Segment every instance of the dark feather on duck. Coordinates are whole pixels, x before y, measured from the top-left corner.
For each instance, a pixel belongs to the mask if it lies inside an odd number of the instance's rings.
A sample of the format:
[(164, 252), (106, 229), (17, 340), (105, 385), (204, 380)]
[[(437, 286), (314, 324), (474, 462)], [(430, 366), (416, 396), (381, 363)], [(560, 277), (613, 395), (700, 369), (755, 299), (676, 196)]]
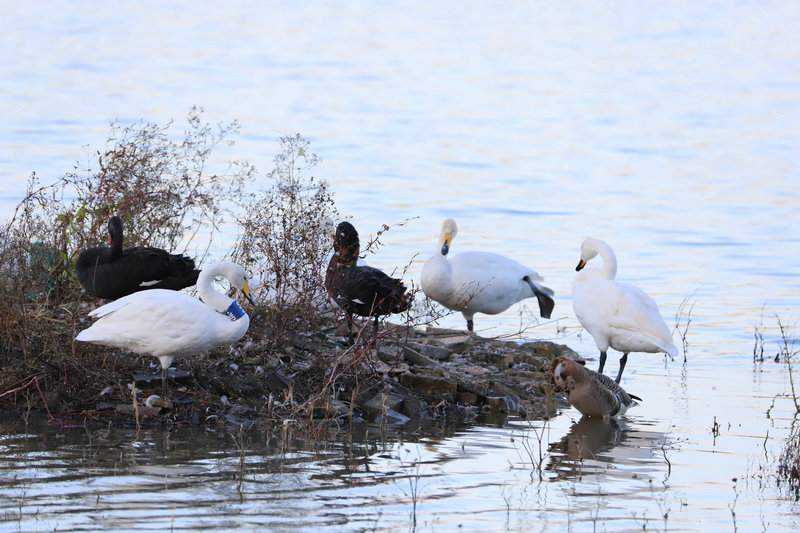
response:
[(163, 249), (148, 247), (135, 247), (123, 249), (123, 232), (121, 219), (116, 216), (109, 218), (108, 229), (110, 236), (110, 246), (89, 248), (81, 252), (76, 262), (76, 274), (81, 285), (89, 293), (99, 298), (114, 300), (138, 291), (157, 288), (173, 290), (179, 290), (196, 284), (199, 272), (195, 267), (194, 259), (181, 255), (169, 253)]
[(329, 263), (326, 274), (326, 287), (331, 298), (344, 310), (348, 317), (348, 333), (350, 334), (353, 314), (365, 317), (375, 317), (375, 327), (377, 328), (379, 316), (403, 312), (411, 306), (411, 298), (406, 293), (406, 288), (401, 280), (389, 276), (377, 268), (357, 265), (360, 246), (358, 234), (353, 225), (348, 222), (342, 222), (337, 227), (334, 239), (334, 253)]

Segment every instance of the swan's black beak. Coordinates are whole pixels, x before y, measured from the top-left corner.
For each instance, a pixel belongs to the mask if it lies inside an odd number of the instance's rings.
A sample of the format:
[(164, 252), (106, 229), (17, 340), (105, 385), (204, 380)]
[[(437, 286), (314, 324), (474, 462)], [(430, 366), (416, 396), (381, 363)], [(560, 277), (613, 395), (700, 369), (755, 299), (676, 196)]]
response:
[(582, 259), (581, 259), (576, 267), (575, 271), (579, 271), (581, 270), (586, 266), (586, 262)]
[(446, 234), (443, 238), (443, 242), (441, 250), (441, 254), (445, 256), (448, 254), (449, 250), (449, 246), (452, 239), (451, 235), (450, 234)]

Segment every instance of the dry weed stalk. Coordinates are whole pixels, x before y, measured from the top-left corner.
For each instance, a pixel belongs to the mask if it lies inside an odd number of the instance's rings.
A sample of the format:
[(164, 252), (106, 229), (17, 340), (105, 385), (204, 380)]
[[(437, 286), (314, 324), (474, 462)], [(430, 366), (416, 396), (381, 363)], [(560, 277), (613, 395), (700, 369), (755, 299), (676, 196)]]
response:
[(800, 501), (800, 424), (798, 424), (798, 415), (800, 415), (800, 402), (794, 378), (793, 358), (800, 352), (796, 347), (797, 339), (794, 326), (790, 327), (779, 316), (775, 314), (781, 337), (779, 351), (775, 358), (776, 363), (782, 359), (786, 365), (791, 391), (789, 396), (793, 403), (795, 410), (794, 417), (786, 443), (778, 462), (778, 484), (786, 483), (788, 491), (796, 501)]
[(684, 358), (684, 364), (687, 360), (688, 340), (688, 333), (692, 318), (692, 314), (696, 301), (689, 301), (695, 295), (693, 293), (682, 300), (675, 316), (675, 325), (674, 330), (678, 332), (681, 338)]
[(309, 150), (311, 144), (299, 135), (281, 137), (281, 151), (275, 158), (274, 167), (267, 177), (268, 185), (247, 204), (237, 219), (241, 232), (231, 258), (246, 268), (258, 281), (258, 287), (254, 287), (253, 297), (258, 305), (268, 309), (267, 320), (251, 322), (250, 335), (267, 345), (267, 353), (294, 339), (300, 333), (319, 330), (319, 312), (325, 300), (323, 280), (333, 232), (333, 222), (338, 216), (327, 182), (314, 178), (310, 173), (320, 159)]

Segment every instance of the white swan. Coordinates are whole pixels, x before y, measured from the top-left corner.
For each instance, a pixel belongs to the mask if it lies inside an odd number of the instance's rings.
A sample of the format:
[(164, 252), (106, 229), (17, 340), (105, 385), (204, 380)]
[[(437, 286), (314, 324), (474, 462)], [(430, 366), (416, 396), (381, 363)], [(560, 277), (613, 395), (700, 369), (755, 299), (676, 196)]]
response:
[(603, 269), (592, 269), (579, 272), (575, 277), (572, 291), (574, 312), (581, 324), (593, 338), (600, 353), (600, 362), (598, 372), (602, 373), (609, 347), (623, 353), (618, 374), (615, 382), (619, 383), (630, 352), (666, 353), (673, 357), (678, 355), (678, 348), (673, 344), (671, 333), (652, 298), (635, 286), (616, 281), (617, 262), (615, 254), (609, 245), (600, 239), (586, 238), (582, 243), (580, 260), (576, 270), (581, 271), (587, 262), (599, 254), (603, 260)]
[(438, 252), (424, 263), (421, 278), (421, 288), (428, 297), (449, 309), (462, 312), (469, 331), (473, 331), (473, 317), (475, 313), (499, 314), (521, 300), (535, 296), (538, 300), (541, 316), (549, 319), (554, 306), (552, 290), (537, 283), (543, 279), (536, 271), (502, 255), (488, 252), (467, 252), (448, 257), (449, 246), (457, 233), (457, 226), (454, 220), (448, 219), (443, 222)]
[(181, 292), (163, 289), (154, 289), (133, 293), (96, 309), (88, 315), (99, 318), (96, 322), (78, 334), (75, 340), (127, 349), (137, 353), (153, 355), (161, 361), (163, 395), (168, 396), (168, 369), (174, 358), (192, 355), (239, 340), (246, 332), (249, 326), (249, 317), (237, 302), (214, 289), (212, 283), (215, 276), (220, 275), (226, 278), (232, 286), (242, 291), (251, 302), (247, 274), (243, 268), (231, 262), (217, 262), (202, 270), (197, 281), (197, 290), (202, 301)]

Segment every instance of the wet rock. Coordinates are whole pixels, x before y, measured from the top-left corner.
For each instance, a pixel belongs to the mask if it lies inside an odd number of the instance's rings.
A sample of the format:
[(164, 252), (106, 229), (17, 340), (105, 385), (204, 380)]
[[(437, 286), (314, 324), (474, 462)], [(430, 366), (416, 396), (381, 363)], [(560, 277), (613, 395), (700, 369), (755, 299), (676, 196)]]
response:
[(413, 397), (404, 399), (402, 413), (413, 419), (416, 418), (420, 418), (424, 414), (428, 407), (428, 403), (421, 399)]
[(327, 402), (320, 404), (315, 404), (313, 408), (314, 416), (319, 419), (332, 418), (338, 418), (349, 415), (350, 410), (349, 405), (342, 401), (331, 398), (329, 398)]
[(434, 360), (428, 357), (417, 351), (413, 348), (407, 346), (404, 350), (404, 359), (410, 364), (418, 366), (435, 366), (438, 364)]
[(377, 416), (389, 410), (400, 410), (404, 401), (404, 397), (400, 395), (392, 393), (381, 392), (375, 395), (361, 405), (362, 409), (372, 416)]
[(385, 422), (389, 424), (396, 425), (401, 425), (405, 424), (410, 421), (409, 417), (394, 410), (390, 409), (381, 415), (379, 415), (375, 421), (377, 423)]
[(418, 374), (408, 373), (400, 376), (399, 380), (402, 385), (412, 390), (427, 396), (438, 396), (444, 394), (454, 395), (457, 389), (457, 385), (454, 381), (440, 377)]
[(460, 405), (474, 406), (478, 404), (478, 395), (472, 392), (458, 392), (455, 396), (455, 401)]
[(427, 358), (440, 361), (448, 359), (453, 351), (446, 347), (429, 344), (412, 343), (407, 346), (407, 351), (410, 350)]

